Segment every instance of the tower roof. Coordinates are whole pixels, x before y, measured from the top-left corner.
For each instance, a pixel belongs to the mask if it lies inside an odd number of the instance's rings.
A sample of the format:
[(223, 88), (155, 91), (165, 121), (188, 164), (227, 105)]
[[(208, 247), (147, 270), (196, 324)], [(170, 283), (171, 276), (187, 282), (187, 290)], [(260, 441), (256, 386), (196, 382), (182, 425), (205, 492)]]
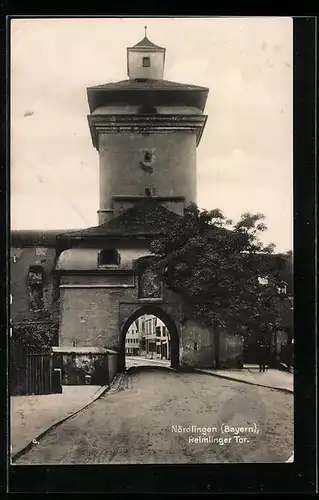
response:
[(127, 209), (124, 213), (105, 223), (98, 226), (88, 228), (81, 230), (75, 231), (71, 233), (62, 234), (58, 235), (63, 238), (80, 238), (130, 236), (154, 236), (161, 233), (161, 227), (169, 225), (180, 219), (180, 216), (171, 211), (162, 205), (154, 198), (145, 198), (131, 208)]
[(150, 49), (163, 51), (166, 49), (162, 47), (156, 45), (147, 38), (147, 36), (145, 36), (142, 40), (132, 47), (129, 48), (134, 49), (136, 48), (141, 49)]
[(158, 51), (164, 51), (165, 53), (165, 48), (161, 47), (156, 45), (147, 38), (147, 26), (144, 26), (145, 34), (144, 38), (142, 40), (132, 47), (129, 47), (129, 49), (142, 49)]
[(111, 105), (115, 103), (138, 104), (142, 103), (146, 98), (152, 100), (154, 105), (173, 105), (194, 106), (204, 110), (209, 90), (208, 88), (195, 85), (181, 83), (160, 79), (149, 79), (142, 81), (130, 79), (116, 82), (112, 82), (87, 88), (87, 92), (90, 111), (91, 113), (100, 106)]
[(143, 81), (127, 79), (116, 82), (111, 82), (90, 87), (86, 88), (88, 92), (98, 90), (108, 91), (119, 90), (188, 90), (203, 91), (208, 92), (209, 88), (196, 85), (170, 81), (168, 80), (147, 79)]

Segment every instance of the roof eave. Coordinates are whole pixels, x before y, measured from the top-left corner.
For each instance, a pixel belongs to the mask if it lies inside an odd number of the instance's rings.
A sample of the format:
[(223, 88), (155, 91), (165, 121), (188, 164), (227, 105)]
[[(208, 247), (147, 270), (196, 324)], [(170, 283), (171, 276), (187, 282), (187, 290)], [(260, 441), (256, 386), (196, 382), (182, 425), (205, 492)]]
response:
[[(97, 92), (111, 92), (115, 90), (117, 91), (121, 91), (125, 92), (130, 91), (158, 91), (156, 92), (163, 91), (178, 91), (183, 90), (191, 92), (204, 92), (208, 94), (210, 88), (190, 84), (188, 85), (183, 83), (173, 82), (181, 86), (180, 87), (176, 86), (169, 86), (157, 88), (155, 87), (149, 88), (141, 86), (140, 88), (136, 87), (134, 88), (124, 87), (118, 86), (116, 89), (115, 85), (120, 82), (109, 82), (110, 87), (104, 86), (96, 86), (88, 87), (87, 90), (88, 98), (90, 94)], [(147, 79), (151, 81), (161, 81), (157, 79)], [(126, 80), (129, 81), (130, 79)]]
[(203, 133), (204, 130), (207, 122), (208, 116), (206, 115), (202, 115), (204, 118), (205, 119), (203, 123), (201, 129), (200, 127), (199, 132), (197, 136), (197, 141), (196, 145), (198, 146), (201, 140)]
[(155, 46), (154, 47), (150, 46), (135, 46), (131, 47), (127, 47), (127, 51), (142, 52), (164, 52), (167, 50), (163, 47)]
[(120, 268), (115, 270), (103, 269), (100, 268), (96, 269), (76, 269), (60, 268), (56, 268), (55, 267), (54, 272), (59, 275), (65, 274), (66, 275), (76, 275), (85, 274), (98, 275), (96, 274), (110, 275), (127, 274), (131, 275), (134, 269), (130, 268)]
[(87, 115), (88, 122), (91, 136), (92, 143), (94, 147), (98, 150), (98, 135), (96, 132), (96, 130), (92, 122), (92, 115)]
[(161, 232), (156, 232), (152, 233), (143, 231), (141, 232), (124, 232), (118, 233), (114, 232), (114, 233), (110, 232), (106, 233), (90, 233), (79, 235), (71, 235), (65, 234), (58, 237), (59, 240), (66, 240), (66, 239), (79, 241), (82, 240), (108, 238), (118, 238), (122, 239), (135, 237), (138, 238), (152, 238), (161, 234)]

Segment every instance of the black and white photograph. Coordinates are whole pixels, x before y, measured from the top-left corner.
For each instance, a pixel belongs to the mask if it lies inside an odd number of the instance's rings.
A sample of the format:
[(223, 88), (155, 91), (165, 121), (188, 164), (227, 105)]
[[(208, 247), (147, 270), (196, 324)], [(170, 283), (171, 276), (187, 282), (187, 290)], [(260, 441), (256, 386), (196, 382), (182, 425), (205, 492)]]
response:
[(288, 17), (230, 17), (184, 18), (175, 17), (55, 18), (13, 18), (10, 23), (10, 291), (9, 368), (11, 465), (225, 464), (294, 463), (293, 122), (293, 19)]

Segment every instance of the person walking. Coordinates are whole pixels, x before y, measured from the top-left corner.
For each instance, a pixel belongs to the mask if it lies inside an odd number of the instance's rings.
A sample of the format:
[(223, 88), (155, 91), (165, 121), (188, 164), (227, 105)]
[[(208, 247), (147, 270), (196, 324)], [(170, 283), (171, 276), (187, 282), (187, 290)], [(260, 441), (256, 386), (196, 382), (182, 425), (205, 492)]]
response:
[(267, 347), (266, 343), (262, 338), (259, 342), (259, 373), (264, 372), (266, 371), (268, 367), (267, 360)]

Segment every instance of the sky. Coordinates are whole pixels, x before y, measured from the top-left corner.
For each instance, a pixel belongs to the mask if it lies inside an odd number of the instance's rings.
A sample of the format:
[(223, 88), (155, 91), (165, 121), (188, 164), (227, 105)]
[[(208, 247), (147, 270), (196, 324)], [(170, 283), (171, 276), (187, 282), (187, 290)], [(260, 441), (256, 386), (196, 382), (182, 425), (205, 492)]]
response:
[(264, 17), (238, 18), (104, 18), (16, 19), (11, 21), (11, 229), (74, 229), (97, 225), (98, 193), (98, 154), (92, 145), (87, 119), (89, 112), (86, 87), (126, 79), (126, 49), (143, 39), (146, 24), (148, 37), (153, 43), (166, 48), (164, 79), (208, 87), (209, 93), (205, 110), (208, 119), (197, 153), (198, 206), (208, 209), (219, 208), (236, 222), (244, 212), (263, 213), (268, 230), (262, 236), (263, 243), (275, 242), (277, 252), (292, 249), (293, 213), (292, 179), (293, 175), (293, 93), (293, 18)]

